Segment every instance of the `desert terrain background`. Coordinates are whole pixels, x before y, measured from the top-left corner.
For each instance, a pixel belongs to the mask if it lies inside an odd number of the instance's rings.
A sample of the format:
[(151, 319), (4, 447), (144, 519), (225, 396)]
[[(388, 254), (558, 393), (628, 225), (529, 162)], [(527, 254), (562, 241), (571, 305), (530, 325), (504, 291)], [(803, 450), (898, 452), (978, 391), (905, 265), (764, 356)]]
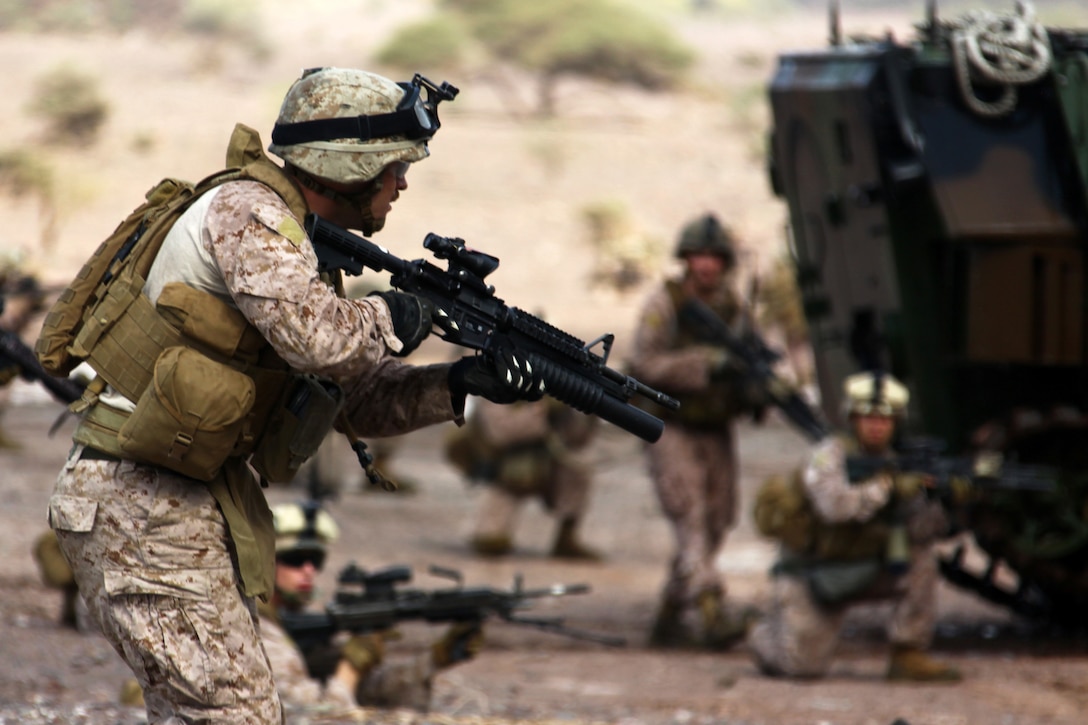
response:
[[(938, 654), (960, 665), (969, 679), (958, 687), (884, 685), (880, 608), (854, 618), (832, 678), (813, 684), (760, 678), (741, 647), (726, 654), (656, 652), (644, 647), (672, 544), (646, 475), (637, 440), (608, 428), (594, 452), (598, 475), (586, 538), (608, 556), (603, 564), (573, 566), (546, 559), (552, 524), (534, 506), (526, 510), (515, 556), (497, 563), (475, 559), (464, 544), (477, 496), (440, 457), (441, 427), (405, 437), (394, 464), (397, 473), (420, 484), (416, 495), (346, 492), (329, 507), (343, 528), (343, 541), (323, 576), (323, 592), (331, 594), (337, 569), (352, 559), (370, 568), (399, 562), (414, 566), (417, 586), (443, 585), (423, 573), (431, 563), (462, 569), (467, 582), (506, 588), (519, 572), (529, 584), (590, 582), (593, 594), (540, 605), (541, 613), (564, 615), (573, 626), (625, 636), (630, 646), (616, 650), (498, 624), (488, 628), (488, 645), (479, 658), (438, 678), (432, 721), (480, 722), (490, 718), (637, 723), (676, 723), (889, 725), (898, 717), (914, 725), (1081, 723), (1088, 703), (1088, 667), (1082, 640), (1030, 629), (1007, 614), (942, 584)], [(459, 237), (503, 260), (491, 279), (501, 297), (587, 339), (614, 331), (619, 362), (640, 301), (651, 284), (673, 269), (669, 251), (683, 222), (714, 210), (743, 239), (742, 275), (765, 274), (785, 247), (785, 208), (769, 191), (763, 150), (769, 121), (764, 93), (779, 51), (823, 48), (829, 31), (824, 4), (721, 0), (711, 12), (695, 13), (681, 0), (631, 0), (674, 30), (698, 55), (683, 89), (658, 93), (576, 79), (560, 83), (557, 116), (543, 120), (525, 112), (531, 97), (530, 78), (506, 68), (502, 85), (482, 72), (460, 77), (436, 68), (418, 70), (461, 87), (457, 101), (441, 106), (443, 126), (431, 145), (432, 156), (410, 170), (409, 184), (377, 240), (408, 259), (426, 254), (420, 243), (427, 232)], [(15, 26), (0, 31), (6, 109), (0, 115), (0, 157), (21, 150), (50, 172), (49, 195), (3, 182), (0, 204), (5, 229), (0, 251), (16, 255), (48, 284), (63, 284), (152, 185), (166, 175), (196, 180), (220, 167), (232, 126), (241, 121), (268, 135), (284, 92), (304, 68), (327, 65), (368, 68), (399, 79), (405, 74), (375, 65), (374, 52), (396, 28), (431, 11), (424, 0), (255, 0), (246, 4), (249, 31), (231, 40), (151, 26), (118, 32), (35, 32)], [(51, 483), (67, 449), (71, 420), (51, 439), (45, 433), (61, 408), (32, 387), (18, 383), (1, 423), (22, 447), (0, 453), (0, 722), (141, 722), (141, 712), (115, 706), (125, 667), (99, 637), (56, 628), (59, 595), (42, 588), (28, 551), (41, 531)], [(27, 110), (41, 77), (61, 66), (93, 77), (110, 110), (95, 144), (76, 147), (47, 143), (45, 122)], [(603, 263), (585, 223), (585, 210), (598, 204), (619, 208), (630, 237), (654, 250), (650, 276), (622, 291), (593, 283), (593, 272)], [(744, 501), (765, 476), (793, 466), (804, 453), (803, 439), (775, 418), (762, 427), (741, 426)], [(774, 549), (743, 520), (720, 561), (737, 601), (760, 605)], [(909, 38), (925, 4), (843, 1), (844, 32)], [(1048, 24), (1088, 27), (1085, 3), (1036, 0), (1041, 19)], [(949, 17), (965, 7), (1009, 11), (1012, 2), (941, 3)], [(299, 715), (297, 722), (376, 720), (376, 714)], [(450, 356), (448, 347), (431, 341), (416, 355), (422, 361)], [(273, 502), (298, 499), (298, 490), (273, 489)]]

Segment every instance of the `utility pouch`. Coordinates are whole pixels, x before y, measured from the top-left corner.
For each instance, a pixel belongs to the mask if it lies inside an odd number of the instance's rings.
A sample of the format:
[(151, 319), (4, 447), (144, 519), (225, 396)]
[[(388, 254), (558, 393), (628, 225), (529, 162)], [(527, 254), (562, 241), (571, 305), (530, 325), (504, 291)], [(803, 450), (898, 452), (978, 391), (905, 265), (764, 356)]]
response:
[(805, 575), (811, 592), (816, 601), (825, 606), (835, 606), (858, 597), (875, 583), (881, 571), (881, 562), (877, 559), (864, 559), (855, 561), (835, 562), (822, 562), (807, 569)]
[(175, 346), (166, 348), (155, 362), (152, 379), (141, 395), (133, 412), (118, 431), (118, 442), (122, 451), (133, 459), (164, 467), (204, 482), (212, 479), (232, 452), (243, 431), (245, 420), (255, 401), (255, 385), (250, 377), (188, 348)]
[(499, 458), (497, 469), (497, 480), (503, 489), (516, 494), (530, 494), (539, 491), (551, 475), (553, 463), (546, 449), (541, 446), (533, 446), (521, 449), (516, 449), (502, 453)]
[(290, 482), (303, 462), (315, 453), (332, 427), (343, 403), (343, 391), (337, 383), (309, 374), (298, 374), (292, 376), (285, 388), (285, 394), (275, 409), (250, 462), (263, 478), (274, 483)]

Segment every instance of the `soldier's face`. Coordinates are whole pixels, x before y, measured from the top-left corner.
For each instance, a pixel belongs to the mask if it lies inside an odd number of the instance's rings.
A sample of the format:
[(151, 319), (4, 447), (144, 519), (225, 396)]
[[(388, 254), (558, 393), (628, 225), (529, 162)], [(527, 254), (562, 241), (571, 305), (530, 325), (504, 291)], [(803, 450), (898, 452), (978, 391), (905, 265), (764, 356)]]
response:
[(720, 284), (726, 269), (725, 260), (716, 254), (699, 252), (689, 254), (685, 257), (689, 278), (698, 290), (712, 290)]
[(392, 205), (399, 197), (401, 191), (407, 189), (408, 185), (406, 179), (409, 164), (404, 162), (395, 162), (385, 168), (381, 176), (381, 187), (371, 200), (371, 214), (375, 221), (384, 220), (392, 209)]
[(863, 448), (870, 451), (882, 451), (889, 446), (895, 431), (896, 422), (894, 417), (879, 415), (870, 414), (866, 415), (855, 415), (853, 419), (856, 438)]
[(275, 571), (275, 589), (284, 604), (290, 608), (303, 608), (313, 597), (315, 581), (318, 570), (313, 561), (306, 561), (298, 566), (290, 565), (277, 560)]

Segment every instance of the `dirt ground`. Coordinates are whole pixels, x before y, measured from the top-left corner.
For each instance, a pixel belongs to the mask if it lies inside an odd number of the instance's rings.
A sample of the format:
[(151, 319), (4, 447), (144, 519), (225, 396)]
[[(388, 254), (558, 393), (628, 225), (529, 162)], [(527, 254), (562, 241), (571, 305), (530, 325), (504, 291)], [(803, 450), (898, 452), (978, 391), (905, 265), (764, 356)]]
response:
[[(959, 685), (890, 685), (882, 680), (886, 659), (880, 606), (860, 610), (850, 618), (839, 656), (829, 678), (814, 683), (767, 679), (758, 673), (742, 645), (725, 654), (656, 651), (644, 644), (672, 545), (669, 532), (658, 512), (637, 440), (609, 426), (594, 450), (598, 473), (585, 538), (607, 556), (601, 564), (566, 564), (547, 558), (553, 524), (534, 504), (525, 510), (514, 556), (496, 562), (473, 557), (465, 543), (479, 491), (465, 485), (441, 457), (442, 426), (402, 438), (391, 471), (416, 485), (415, 493), (348, 490), (328, 505), (343, 534), (322, 576), (322, 594), (331, 597), (337, 572), (351, 560), (370, 570), (397, 563), (412, 566), (417, 587), (449, 586), (426, 572), (432, 564), (462, 571), (466, 584), (509, 588), (518, 574), (530, 588), (559, 583), (590, 583), (590, 594), (540, 601), (528, 614), (562, 617), (570, 627), (626, 638), (627, 647), (614, 648), (495, 621), (487, 626), (487, 643), (478, 658), (438, 676), (431, 716), (374, 712), (293, 714), (291, 722), (484, 722), (526, 719), (620, 724), (889, 725), (899, 717), (913, 725), (1082, 723), (1088, 700), (1088, 667), (1084, 639), (1035, 630), (970, 595), (942, 584), (936, 654), (962, 668), (967, 680)], [(115, 704), (127, 669), (99, 635), (58, 628), (59, 593), (42, 587), (30, 551), (35, 537), (45, 529), (44, 513), (53, 479), (69, 444), (70, 421), (51, 439), (46, 434), (61, 408), (22, 387), (2, 423), (21, 448), (0, 451), (3, 481), (0, 491), (0, 689), (0, 723), (139, 723), (143, 712)], [(760, 606), (767, 592), (766, 571), (774, 551), (744, 520), (731, 537), (720, 563), (735, 603)], [(804, 448), (798, 435), (774, 419), (762, 427), (743, 426), (741, 441), (745, 501), (762, 476), (796, 461)], [(405, 652), (439, 634), (425, 625), (407, 625), (397, 649)], [(273, 502), (299, 499), (303, 491), (288, 487), (269, 490)]]

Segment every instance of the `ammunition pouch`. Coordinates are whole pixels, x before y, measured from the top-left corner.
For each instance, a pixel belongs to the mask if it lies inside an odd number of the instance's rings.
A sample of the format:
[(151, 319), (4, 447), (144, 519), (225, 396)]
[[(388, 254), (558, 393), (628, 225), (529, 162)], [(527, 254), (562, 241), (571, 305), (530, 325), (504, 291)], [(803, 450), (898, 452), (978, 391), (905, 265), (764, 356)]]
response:
[(805, 576), (810, 592), (816, 601), (824, 606), (832, 607), (860, 597), (875, 584), (882, 571), (882, 564), (879, 559), (869, 558), (853, 561), (824, 561), (806, 568)]
[(315, 453), (332, 428), (344, 401), (343, 391), (337, 383), (309, 374), (294, 374), (290, 378), (279, 403), (275, 408), (250, 462), (261, 476), (270, 481), (283, 482), (291, 480), (305, 461)]
[(546, 446), (535, 444), (505, 451), (499, 454), (496, 464), (496, 484), (513, 494), (530, 494), (540, 491), (551, 475), (555, 463)]
[(211, 480), (233, 452), (255, 400), (255, 384), (250, 377), (187, 347), (170, 347), (163, 351), (155, 363), (152, 380), (140, 396), (132, 413), (119, 429), (117, 435), (118, 444), (125, 457), (165, 467), (189, 477), (204, 481)]
[(758, 489), (753, 506), (753, 519), (759, 532), (765, 536), (778, 540), (791, 551), (806, 552), (812, 545), (814, 530), (816, 526), (816, 518), (800, 481), (801, 472), (796, 470), (787, 475), (778, 474), (768, 477)]

